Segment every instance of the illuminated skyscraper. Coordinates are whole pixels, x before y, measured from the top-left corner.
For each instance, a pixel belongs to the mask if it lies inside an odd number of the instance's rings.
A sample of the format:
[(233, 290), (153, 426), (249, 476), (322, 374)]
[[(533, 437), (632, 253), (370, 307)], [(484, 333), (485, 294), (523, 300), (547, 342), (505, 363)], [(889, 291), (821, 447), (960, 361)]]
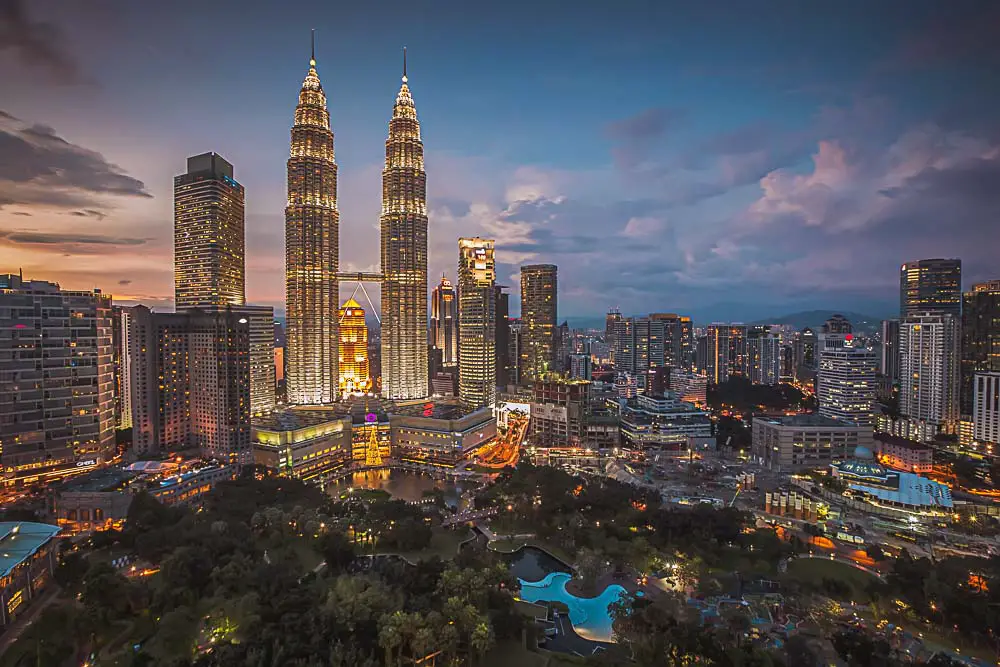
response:
[(973, 414), (973, 403), (975, 396), (974, 377), (977, 373), (988, 372), (1000, 373), (1000, 280), (992, 280), (987, 282), (974, 284), (971, 290), (964, 293), (963, 300), (961, 335), (961, 414), (968, 415)]
[(382, 313), (382, 395), (390, 399), (411, 399), (426, 396), (429, 389), (427, 351), (427, 263), (428, 223), (426, 201), (426, 179), (423, 160), (423, 147), (415, 106), (407, 84), (405, 49), (402, 84), (396, 99), (386, 142), (386, 157), (383, 175), (383, 194), (381, 219)]
[(520, 271), (521, 287), (521, 307), (522, 335), (521, 365), (522, 381), (529, 383), (540, 378), (546, 372), (553, 369), (555, 350), (555, 340), (557, 309), (557, 266), (549, 264), (522, 266)]
[(459, 396), (464, 408), (473, 409), (494, 404), (496, 394), (496, 306), (494, 241), (480, 238), (460, 238), (459, 244), (458, 288), (459, 372)]
[(365, 310), (352, 298), (346, 301), (338, 311), (339, 333), (340, 337), (339, 348), (339, 369), (340, 373), (339, 384), (341, 395), (356, 393), (368, 393), (371, 389), (371, 382), (368, 355), (368, 330), (365, 318)]
[(457, 342), (458, 338), (457, 321), (457, 304), (454, 287), (446, 277), (442, 276), (440, 283), (432, 292), (431, 303), (431, 343), (442, 352), (441, 365), (446, 366), (454, 366), (458, 363)]
[(911, 438), (927, 441), (933, 439), (938, 433), (953, 434), (957, 426), (959, 414), (958, 397), (959, 383), (959, 321), (955, 316), (948, 314), (923, 313), (904, 318), (900, 324), (900, 384), (899, 403), (900, 411), (910, 422)]
[(334, 138), (326, 105), (326, 98), (317, 73), (314, 53), (301, 88), (292, 131), (290, 157), (287, 163), (286, 254), (287, 397), (291, 404), (329, 403), (336, 398), (338, 381), (338, 335), (337, 308), (339, 301), (337, 274), (339, 267), (339, 213), (337, 207), (337, 169), (334, 152)]
[(187, 172), (174, 178), (174, 224), (175, 304), (177, 309), (245, 304), (244, 187), (233, 179), (233, 166), (216, 153), (206, 153), (187, 158)]
[(948, 314), (958, 318), (961, 313), (962, 294), (961, 289), (961, 259), (925, 259), (902, 264), (900, 271), (900, 316), (904, 318), (913, 315), (926, 313), (937, 314)]

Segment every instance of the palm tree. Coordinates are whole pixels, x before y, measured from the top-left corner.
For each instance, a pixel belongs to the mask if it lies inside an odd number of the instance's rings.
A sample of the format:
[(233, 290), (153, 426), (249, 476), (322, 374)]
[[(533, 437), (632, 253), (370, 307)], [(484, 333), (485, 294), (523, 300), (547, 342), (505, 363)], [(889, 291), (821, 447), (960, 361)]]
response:
[(386, 615), (381, 618), (379, 624), (379, 645), (386, 651), (385, 662), (386, 667), (392, 667), (397, 661), (393, 658), (397, 648), (400, 648), (402, 643), (402, 625), (399, 621), (404, 612), (398, 611), (391, 615)]

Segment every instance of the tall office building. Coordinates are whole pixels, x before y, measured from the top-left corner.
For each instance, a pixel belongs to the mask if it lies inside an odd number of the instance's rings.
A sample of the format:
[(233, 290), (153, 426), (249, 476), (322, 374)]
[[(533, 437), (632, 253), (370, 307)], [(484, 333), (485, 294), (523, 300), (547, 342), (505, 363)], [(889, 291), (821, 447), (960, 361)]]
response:
[(426, 200), (426, 179), (419, 122), (407, 81), (404, 51), (402, 84), (396, 99), (387, 139), (383, 186), (381, 224), (382, 308), (382, 394), (390, 399), (411, 399), (426, 396), (428, 391), (428, 370), (426, 332), (428, 278), (427, 273), (428, 222)]
[(133, 431), (132, 457), (153, 456), (179, 449), (197, 448), (201, 455), (228, 463), (244, 464), (252, 461), (250, 442), (251, 394), (250, 370), (251, 320), (246, 311), (238, 307), (187, 310), (175, 313), (154, 313), (144, 306), (129, 307), (128, 353), (130, 358), (130, 379)]
[(555, 337), (557, 313), (557, 267), (551, 264), (523, 265), (520, 272), (521, 290), (521, 310), (522, 332), (521, 371), (523, 381), (529, 383), (542, 377), (546, 371), (554, 370), (555, 356)]
[(273, 411), (276, 403), (276, 379), (274, 335), (274, 309), (270, 306), (245, 305), (232, 309), (245, 317), (249, 326), (250, 406), (252, 415), (265, 415)]
[(441, 366), (455, 366), (458, 362), (457, 302), (455, 296), (455, 290), (452, 284), (446, 277), (442, 276), (439, 284), (432, 290), (431, 301), (431, 343), (442, 352)]
[(623, 319), (621, 313), (618, 308), (613, 308), (606, 314), (605, 337), (605, 342), (613, 354), (616, 347), (615, 335), (617, 323)]
[(706, 329), (705, 358), (705, 368), (701, 370), (708, 378), (710, 383), (720, 384), (729, 380), (732, 375), (747, 375), (747, 326), (739, 324), (712, 323)]
[(782, 350), (779, 337), (769, 333), (756, 332), (752, 335), (748, 335), (746, 342), (747, 353), (746, 358), (746, 374), (753, 384), (776, 385), (781, 381), (781, 372)]
[(963, 296), (961, 338), (961, 414), (970, 416), (975, 393), (973, 382), (975, 374), (985, 372), (1000, 372), (1000, 279), (987, 282), (975, 284)]
[(339, 330), (339, 387), (341, 395), (370, 392), (372, 388), (369, 365), (368, 350), (368, 329), (365, 317), (365, 311), (357, 301), (351, 297), (338, 310)]
[(458, 291), (459, 369), (459, 398), (464, 408), (471, 410), (495, 404), (496, 392), (496, 306), (494, 241), (480, 238), (459, 238)]
[(496, 285), (495, 290), (496, 313), (495, 330), (496, 371), (497, 375), (496, 381), (497, 387), (506, 387), (511, 381), (510, 333), (509, 316), (509, 294), (505, 292), (506, 286)]
[(658, 331), (662, 336), (663, 358), (663, 365), (669, 366), (673, 368), (689, 368), (693, 362), (693, 337), (691, 318), (673, 313), (654, 313), (649, 316), (650, 321), (659, 324)]
[(295, 404), (329, 403), (336, 398), (338, 386), (338, 349), (337, 308), (339, 304), (337, 273), (339, 269), (339, 212), (337, 206), (337, 168), (334, 151), (334, 138), (324, 92), (316, 68), (314, 51), (299, 94), (291, 136), (290, 158), (287, 163), (287, 205), (285, 210), (287, 379), (286, 384), (288, 402)]
[(926, 313), (905, 317), (900, 324), (900, 384), (899, 403), (900, 411), (911, 422), (910, 432), (916, 432), (921, 440), (930, 440), (938, 433), (954, 434), (958, 420), (959, 354), (958, 319), (950, 314), (934, 314)]
[(245, 297), (244, 188), (234, 178), (233, 166), (216, 153), (205, 153), (187, 158), (187, 172), (174, 178), (174, 242), (175, 304), (177, 309), (233, 305), (243, 305)]
[(863, 347), (855, 347), (852, 340), (842, 347), (823, 350), (819, 354), (819, 366), (816, 380), (817, 388), (818, 410), (821, 415), (870, 427), (872, 423), (877, 384), (876, 379), (878, 359), (876, 353)]
[(899, 319), (888, 319), (881, 322), (881, 339), (880, 372), (891, 382), (899, 381)]
[(18, 275), (0, 274), (0, 461), (3, 485), (21, 485), (87, 470), (108, 460), (114, 455), (114, 375), (111, 296), (98, 291), (62, 291), (58, 284), (42, 281), (25, 281)]
[(973, 383), (973, 407), (971, 412), (973, 419), (973, 434), (974, 440), (985, 446), (985, 452), (992, 454), (996, 454), (1000, 445), (1000, 372), (983, 372), (974, 374)]
[(925, 259), (902, 264), (900, 270), (900, 316), (905, 317), (924, 313), (939, 314), (949, 314), (959, 318), (961, 311), (961, 261), (957, 259)]

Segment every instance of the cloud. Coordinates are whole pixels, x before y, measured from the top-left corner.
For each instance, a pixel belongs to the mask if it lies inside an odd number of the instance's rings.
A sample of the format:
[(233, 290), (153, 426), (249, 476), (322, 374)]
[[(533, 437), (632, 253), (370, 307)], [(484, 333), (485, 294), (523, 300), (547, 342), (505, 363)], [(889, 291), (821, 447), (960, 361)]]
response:
[(91, 217), (96, 218), (101, 221), (107, 217), (104, 212), (93, 209), (84, 209), (80, 210), (71, 211), (70, 214), (71, 215), (79, 217)]
[(920, 29), (901, 40), (889, 57), (879, 65), (878, 70), (885, 71), (918, 68), (960, 61), (990, 66), (1000, 65), (1000, 42), (995, 38), (1000, 32), (1000, 8), (994, 3), (988, 3), (979, 8), (965, 6), (962, 11), (941, 13), (935, 12), (930, 20)]
[(678, 123), (685, 115), (680, 110), (667, 107), (655, 107), (643, 111), (633, 116), (609, 123), (606, 127), (606, 134), (615, 144), (611, 151), (617, 167), (627, 170), (635, 169), (647, 160), (654, 143), (665, 136), (672, 125)]
[(98, 152), (76, 145), (59, 136), (53, 128), (43, 125), (26, 125), (7, 121), (0, 123), (0, 205), (9, 204), (39, 205), (60, 208), (77, 208), (86, 215), (97, 217), (101, 215), (99, 197), (118, 196), (148, 198), (152, 196), (141, 181), (130, 176), (118, 166), (111, 163)]
[(11, 51), (27, 66), (42, 68), (56, 84), (75, 84), (87, 82), (79, 66), (69, 54), (60, 47), (67, 42), (65, 37), (57, 27), (50, 23), (34, 21), (28, 16), (26, 5), (22, 0), (0, 0), (0, 52)]
[(43, 251), (61, 253), (68, 251), (79, 253), (100, 253), (106, 251), (99, 248), (108, 246), (121, 247), (137, 246), (146, 244), (149, 240), (142, 238), (122, 237), (94, 234), (64, 233), (56, 233), (26, 230), (0, 230), (0, 246), (19, 247), (34, 247)]
[(132, 284), (133, 281), (128, 279), (123, 279), (118, 281), (118, 284), (122, 286), (126, 286)]

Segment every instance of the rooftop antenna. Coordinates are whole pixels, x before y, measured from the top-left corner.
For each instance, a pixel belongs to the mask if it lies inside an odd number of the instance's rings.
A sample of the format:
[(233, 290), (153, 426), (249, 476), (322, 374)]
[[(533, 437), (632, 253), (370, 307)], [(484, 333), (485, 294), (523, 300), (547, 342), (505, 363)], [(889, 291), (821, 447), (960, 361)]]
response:
[(403, 71), (402, 82), (405, 83), (408, 81), (407, 75), (406, 58), (406, 53), (407, 49), (404, 45), (403, 50)]
[(316, 65), (315, 54), (315, 31), (314, 27), (311, 31), (311, 51), (310, 66), (313, 67)]

